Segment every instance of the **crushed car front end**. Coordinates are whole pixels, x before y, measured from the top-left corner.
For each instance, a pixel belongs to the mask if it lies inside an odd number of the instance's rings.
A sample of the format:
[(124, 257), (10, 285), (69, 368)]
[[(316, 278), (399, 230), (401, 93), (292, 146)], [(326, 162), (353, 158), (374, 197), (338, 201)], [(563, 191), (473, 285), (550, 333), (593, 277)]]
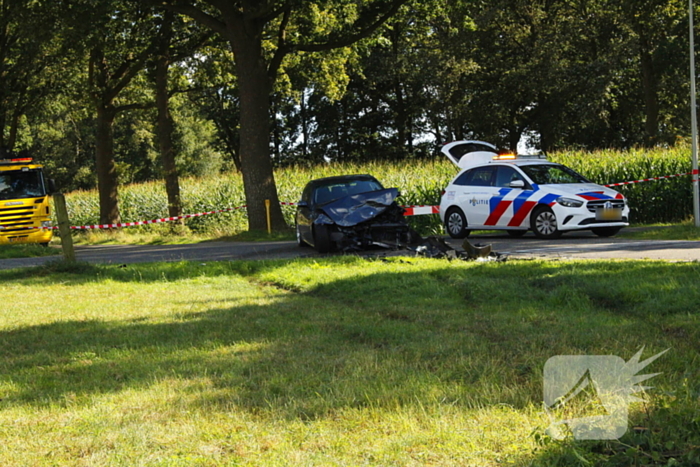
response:
[(404, 217), (404, 210), (395, 201), (399, 194), (398, 189), (392, 188), (351, 195), (330, 202), (318, 207), (312, 223), (316, 231), (325, 230), (330, 241), (331, 249), (342, 251), (352, 251), (365, 249), (375, 246), (387, 248), (400, 248), (417, 240), (421, 237), (411, 229)]

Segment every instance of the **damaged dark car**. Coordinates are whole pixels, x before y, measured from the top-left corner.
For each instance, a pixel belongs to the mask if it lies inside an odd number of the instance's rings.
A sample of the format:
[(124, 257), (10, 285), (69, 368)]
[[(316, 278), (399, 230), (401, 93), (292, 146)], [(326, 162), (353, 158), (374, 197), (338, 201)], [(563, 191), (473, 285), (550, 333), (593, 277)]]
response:
[(403, 215), (405, 211), (395, 201), (399, 194), (398, 188), (385, 189), (378, 180), (369, 175), (348, 175), (324, 178), (311, 181), (307, 184), (297, 205), (295, 225), (296, 235), (299, 246), (311, 246), (321, 253), (333, 251), (350, 251), (366, 249), (375, 246), (387, 248), (402, 248), (421, 238), (410, 228)]

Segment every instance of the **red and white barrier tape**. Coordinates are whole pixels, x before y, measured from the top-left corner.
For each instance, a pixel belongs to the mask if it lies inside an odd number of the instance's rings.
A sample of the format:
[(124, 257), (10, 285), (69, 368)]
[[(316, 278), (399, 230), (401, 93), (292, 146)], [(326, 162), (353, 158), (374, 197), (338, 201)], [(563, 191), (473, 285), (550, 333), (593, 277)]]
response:
[[(197, 217), (242, 209), (247, 207), (243, 204), (242, 206), (213, 211), (163, 218), (151, 220), (110, 224), (102, 224), (78, 226), (69, 227), (74, 230), (81, 230), (104, 229), (128, 227), (161, 223)], [(439, 206), (403, 206), (406, 210), (405, 216), (410, 216), (430, 214), (435, 214), (439, 212)], [(38, 230), (41, 228), (34, 226), (0, 226), (0, 232), (3, 228), (10, 228), (14, 230), (30, 230), (34, 229)], [(279, 205), (288, 206), (294, 206), (298, 203), (283, 202)], [(58, 230), (57, 226), (42, 228), (45, 230)]]
[(439, 214), (439, 206), (433, 206), (421, 205), (419, 206), (402, 206), (406, 211), (403, 216), (429, 215), (428, 214)]
[(683, 176), (688, 175), (693, 175), (695, 172), (686, 172), (688, 173), (683, 173), (664, 176), (650, 178), (632, 181), (615, 183), (611, 184), (603, 185), (607, 187), (621, 186), (631, 184), (635, 184), (643, 182), (660, 180)]
[[(71, 226), (70, 228), (74, 230), (107, 229), (162, 223), (220, 213), (233, 211), (246, 208), (246, 205), (236, 207), (199, 213), (157, 219), (144, 221), (110, 224), (103, 224), (80, 226)], [(423, 205), (413, 205), (409, 206), (402, 206), (405, 210), (404, 216), (430, 215), (439, 213), (439, 206)], [(688, 175), (698, 175), (698, 169), (691, 172), (683, 173), (618, 183), (608, 184), (603, 186), (609, 187), (620, 186), (644, 182), (661, 180)], [(17, 229), (40, 229), (39, 227), (31, 226), (0, 226), (0, 231), (6, 228)], [(280, 202), (280, 206), (295, 206), (299, 203), (287, 202)], [(52, 229), (57, 231), (57, 226), (46, 228), (42, 228), (46, 230)], [(693, 182), (696, 181), (694, 176)]]
[[(144, 221), (110, 224), (105, 224), (82, 226), (71, 226), (71, 229), (78, 230), (103, 229), (126, 227), (153, 224), (173, 221), (197, 217), (225, 212), (228, 212), (241, 209), (246, 207), (244, 204), (243, 206), (231, 208), (227, 208), (220, 210), (177, 216)], [(52, 229), (57, 230), (58, 226), (53, 226)]]

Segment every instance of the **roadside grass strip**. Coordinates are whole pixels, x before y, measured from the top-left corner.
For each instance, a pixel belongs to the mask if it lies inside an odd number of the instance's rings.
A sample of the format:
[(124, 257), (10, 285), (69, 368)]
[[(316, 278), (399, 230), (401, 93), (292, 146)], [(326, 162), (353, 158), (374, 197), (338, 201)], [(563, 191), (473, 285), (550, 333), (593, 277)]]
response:
[[(510, 261), (503, 263), (473, 263), (412, 258), (365, 259), (351, 256), (283, 261), (144, 264), (114, 267), (84, 265), (1, 271), (3, 310), (0, 321), (0, 465), (64, 466), (387, 465), (664, 465), (673, 459), (690, 466), (700, 447), (700, 331), (698, 315), (700, 264), (644, 261)], [(658, 373), (630, 407), (629, 430), (617, 441), (554, 440), (545, 432), (550, 420), (543, 409), (543, 368), (548, 358), (559, 355), (617, 355), (627, 361), (644, 346), (643, 359), (670, 349), (643, 372)]]
[(0, 259), (20, 258), (29, 257), (37, 257), (57, 255), (61, 252), (56, 248), (50, 248), (37, 244), (5, 244), (0, 246)]

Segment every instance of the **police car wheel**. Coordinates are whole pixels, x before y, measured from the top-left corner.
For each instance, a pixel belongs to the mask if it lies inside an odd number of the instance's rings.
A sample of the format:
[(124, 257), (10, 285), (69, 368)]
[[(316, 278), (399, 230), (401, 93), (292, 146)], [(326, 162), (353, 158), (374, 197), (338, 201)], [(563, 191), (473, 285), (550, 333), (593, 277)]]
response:
[(531, 219), (531, 228), (536, 237), (543, 239), (552, 239), (560, 237), (562, 233), (558, 228), (556, 217), (553, 211), (548, 206), (544, 206), (536, 209), (533, 213)]
[(469, 237), (470, 231), (466, 229), (467, 225), (467, 220), (465, 215), (459, 208), (453, 207), (448, 210), (445, 217), (445, 228), (450, 237), (458, 239)]

